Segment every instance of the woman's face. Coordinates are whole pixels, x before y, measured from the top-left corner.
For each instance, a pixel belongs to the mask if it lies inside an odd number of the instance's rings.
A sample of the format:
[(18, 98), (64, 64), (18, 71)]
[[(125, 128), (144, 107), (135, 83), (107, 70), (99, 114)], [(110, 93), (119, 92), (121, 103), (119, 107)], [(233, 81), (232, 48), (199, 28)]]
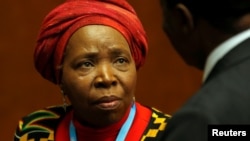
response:
[(111, 27), (100, 25), (88, 25), (77, 30), (69, 40), (65, 54), (63, 65), (61, 87), (66, 95), (67, 95), (74, 109), (74, 115), (81, 123), (90, 125), (91, 126), (105, 126), (118, 121), (122, 118), (132, 103), (136, 84), (137, 74), (134, 61), (131, 54), (128, 43), (121, 33)]

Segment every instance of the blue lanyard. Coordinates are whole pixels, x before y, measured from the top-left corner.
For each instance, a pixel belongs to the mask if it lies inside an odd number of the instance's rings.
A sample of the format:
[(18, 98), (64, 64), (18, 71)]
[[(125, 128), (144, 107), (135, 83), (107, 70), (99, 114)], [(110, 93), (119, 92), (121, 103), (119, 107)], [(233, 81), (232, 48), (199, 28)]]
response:
[[(124, 141), (126, 136), (127, 135), (130, 128), (134, 119), (136, 110), (135, 103), (134, 103), (131, 108), (129, 115), (126, 121), (123, 125), (120, 131), (119, 132), (118, 137), (117, 135), (116, 141)], [(77, 141), (77, 138), (75, 128), (73, 123), (71, 119), (69, 127), (70, 131), (70, 141)]]

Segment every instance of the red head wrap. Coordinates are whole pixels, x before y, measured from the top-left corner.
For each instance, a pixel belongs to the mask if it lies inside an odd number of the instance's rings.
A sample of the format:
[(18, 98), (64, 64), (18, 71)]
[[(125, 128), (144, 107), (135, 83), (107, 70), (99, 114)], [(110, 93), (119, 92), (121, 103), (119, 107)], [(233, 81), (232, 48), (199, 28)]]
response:
[(79, 28), (84, 26), (93, 24), (104, 25), (112, 27), (119, 31), (125, 38), (130, 46), (130, 50), (135, 61), (137, 69), (144, 63), (145, 57), (147, 53), (148, 48), (146, 35), (142, 25), (135, 12), (133, 8), (124, 0), (68, 0), (51, 11), (45, 18), (42, 24), (41, 30), (37, 41), (37, 45), (35, 49), (34, 56), (34, 60), (35, 66), (39, 73), (46, 79), (56, 84), (60, 82), (60, 71), (59, 67), (62, 63), (64, 51), (68, 41), (72, 34)]

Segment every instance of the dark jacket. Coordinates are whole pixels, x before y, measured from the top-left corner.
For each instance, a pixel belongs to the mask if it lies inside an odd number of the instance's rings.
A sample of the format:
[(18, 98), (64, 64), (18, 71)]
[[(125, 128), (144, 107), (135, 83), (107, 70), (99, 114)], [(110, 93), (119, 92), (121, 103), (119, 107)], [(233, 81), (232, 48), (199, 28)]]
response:
[(228, 125), (235, 124), (239, 125), (246, 124), (250, 124), (250, 56), (250, 39), (247, 39), (229, 52), (217, 63), (199, 91), (185, 103), (183, 107), (179, 109), (176, 113), (168, 123), (167, 129), (167, 133), (165, 135), (165, 141), (207, 141), (209, 136), (211, 136), (211, 130), (208, 130), (208, 125)]

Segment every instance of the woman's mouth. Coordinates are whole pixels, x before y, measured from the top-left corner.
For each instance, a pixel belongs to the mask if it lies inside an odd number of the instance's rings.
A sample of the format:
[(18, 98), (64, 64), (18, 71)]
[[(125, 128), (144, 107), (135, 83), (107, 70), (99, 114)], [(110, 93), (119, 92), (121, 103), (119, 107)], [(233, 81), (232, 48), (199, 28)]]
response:
[(120, 105), (121, 101), (118, 97), (112, 96), (106, 96), (104, 97), (103, 97), (99, 99), (95, 102), (94, 103), (99, 109), (106, 110), (113, 110), (115, 109)]

